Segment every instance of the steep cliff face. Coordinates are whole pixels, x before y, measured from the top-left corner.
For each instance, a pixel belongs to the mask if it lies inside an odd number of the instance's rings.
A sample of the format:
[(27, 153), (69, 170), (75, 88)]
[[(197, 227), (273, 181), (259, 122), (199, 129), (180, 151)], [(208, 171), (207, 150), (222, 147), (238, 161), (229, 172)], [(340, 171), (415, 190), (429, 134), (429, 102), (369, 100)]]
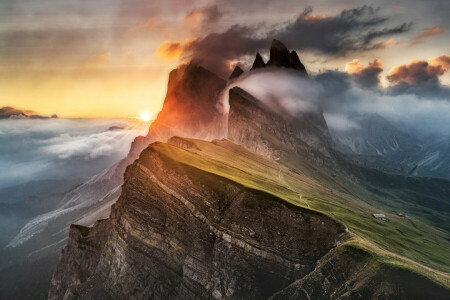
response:
[(68, 243), (61, 253), (59, 265), (64, 265), (65, 269), (59, 268), (55, 271), (51, 284), (54, 288), (50, 290), (49, 298), (62, 299), (68, 288), (86, 281), (94, 272), (98, 264), (101, 253), (107, 239), (107, 228), (108, 220), (98, 220), (93, 228), (86, 227), (79, 225), (71, 225)]
[(302, 148), (308, 147), (318, 151), (328, 156), (331, 145), (331, 140), (325, 120), (320, 111), (307, 113), (292, 117), (287, 113), (283, 115), (276, 113), (267, 107), (260, 101), (242, 89), (235, 87), (229, 91), (229, 100), (230, 108), (228, 122), (228, 138), (232, 141), (247, 148), (252, 151), (272, 159), (280, 159), (282, 149), (296, 152)]
[(297, 281), (270, 297), (271, 300), (299, 299), (447, 299), (448, 290), (430, 281), (425, 280), (419, 275), (408, 270), (395, 268), (391, 266), (382, 264), (371, 258), (369, 253), (361, 249), (346, 245), (341, 248), (332, 251), (320, 260), (315, 270), (303, 278)]
[[(250, 189), (232, 181), (174, 160), (165, 153), (171, 146), (161, 151), (159, 142), (143, 151), (139, 159), (127, 169), (121, 197), (113, 207), (110, 220), (95, 226), (83, 235), (78, 227), (72, 227), (69, 243), (61, 255), (50, 289), (49, 299), (61, 299), (65, 294), (67, 299), (91, 299), (102, 294), (102, 298), (125, 299), (191, 299), (200, 298), (231, 299), (235, 298), (256, 299), (266, 298), (306, 275), (314, 269), (318, 260), (331, 250), (341, 238), (342, 226), (322, 214), (291, 205), (276, 197), (263, 192)], [(108, 235), (102, 248), (90, 242), (98, 239), (102, 245), (104, 231)], [(179, 146), (187, 149), (193, 145), (175, 142)], [(64, 270), (77, 270), (70, 273)]]
[(165, 141), (175, 135), (189, 137), (206, 139), (207, 140), (219, 137), (224, 135), (224, 131), (225, 119), (219, 103), (221, 92), (225, 89), (226, 82), (213, 73), (198, 65), (192, 64), (181, 66), (170, 73), (167, 93), (165, 98), (163, 107), (154, 123), (150, 127), (147, 138), (152, 141)]

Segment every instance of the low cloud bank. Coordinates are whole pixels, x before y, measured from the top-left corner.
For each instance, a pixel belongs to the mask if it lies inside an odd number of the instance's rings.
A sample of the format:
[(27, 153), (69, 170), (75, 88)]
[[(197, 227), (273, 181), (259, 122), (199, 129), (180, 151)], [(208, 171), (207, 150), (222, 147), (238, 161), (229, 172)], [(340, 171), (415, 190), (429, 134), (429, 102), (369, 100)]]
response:
[[(378, 114), (407, 130), (422, 135), (440, 135), (450, 132), (450, 102), (448, 98), (428, 97), (413, 93), (393, 93), (390, 88), (381, 88), (377, 85), (373, 85), (368, 89), (366, 80), (361, 80), (361, 70), (355, 74), (333, 71), (329, 71), (306, 78), (297, 73), (281, 69), (264, 69), (264, 71), (251, 72), (230, 85), (224, 94), (223, 100), (226, 112), (228, 108), (228, 90), (235, 86), (239, 86), (271, 107), (279, 108), (294, 115), (303, 112), (322, 109), (330, 130), (344, 131), (359, 128), (359, 123), (363, 114)], [(379, 68), (376, 61), (369, 68), (374, 69)]]
[[(5, 186), (19, 184), (30, 180), (74, 178), (85, 178), (93, 175), (113, 164), (125, 156), (128, 152), (132, 141), (136, 136), (145, 134), (149, 124), (128, 123), (120, 120), (52, 119), (45, 120), (27, 119), (9, 119), (0, 121), (0, 188)], [(124, 127), (124, 130), (108, 130), (111, 126)]]

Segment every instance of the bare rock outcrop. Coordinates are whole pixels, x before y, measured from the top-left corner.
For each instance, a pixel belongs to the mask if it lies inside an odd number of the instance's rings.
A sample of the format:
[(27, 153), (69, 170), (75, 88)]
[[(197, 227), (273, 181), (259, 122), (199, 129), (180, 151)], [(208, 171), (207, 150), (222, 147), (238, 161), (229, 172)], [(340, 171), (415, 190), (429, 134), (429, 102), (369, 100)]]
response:
[[(62, 253), (52, 283), (49, 299), (147, 299), (265, 299), (311, 272), (316, 267), (317, 261), (335, 247), (343, 232), (343, 227), (322, 214), (295, 206), (266, 193), (244, 187), (237, 183), (177, 161), (167, 155), (173, 145), (155, 143), (142, 152), (139, 159), (127, 169), (121, 197), (113, 207), (110, 219), (99, 225), (106, 227), (100, 229), (98, 224), (84, 234), (76, 227), (72, 228), (69, 243)], [(104, 234), (108, 235), (106, 239), (98, 238), (103, 247), (91, 246), (92, 241)], [(183, 149), (189, 148), (189, 144), (183, 144)]]
[(266, 65), (264, 61), (259, 52), (257, 52), (255, 58), (255, 59), (251, 68), (251, 70), (252, 70), (265, 67)]
[(241, 76), (244, 72), (238, 65), (236, 65), (233, 71), (229, 77), (229, 80), (233, 80)]
[(297, 116), (292, 116), (288, 113), (276, 112), (241, 88), (235, 87), (229, 91), (229, 100), (230, 108), (228, 122), (228, 139), (254, 152), (271, 159), (279, 159), (283, 150), (295, 152), (302, 148), (312, 149), (328, 156), (331, 148), (331, 139), (326, 122), (320, 110), (304, 113)]

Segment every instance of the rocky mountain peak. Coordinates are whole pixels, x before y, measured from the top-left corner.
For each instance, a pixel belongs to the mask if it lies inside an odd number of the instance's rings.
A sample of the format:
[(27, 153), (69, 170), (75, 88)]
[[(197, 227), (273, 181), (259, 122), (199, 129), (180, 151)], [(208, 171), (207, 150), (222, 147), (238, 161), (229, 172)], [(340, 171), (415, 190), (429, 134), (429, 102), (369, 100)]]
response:
[(147, 137), (157, 140), (166, 140), (174, 135), (178, 135), (208, 139), (217, 132), (218, 128), (213, 129), (210, 127), (220, 123), (221, 112), (218, 103), (220, 99), (220, 94), (225, 87), (226, 81), (204, 68), (196, 64), (191, 63), (187, 65), (183, 65), (170, 73), (168, 88), (162, 109), (155, 120), (150, 127)]
[(274, 39), (272, 42), (270, 49), (270, 58), (267, 64), (269, 66), (284, 67), (289, 68), (290, 66), (290, 55), (289, 51), (285, 45), (281, 42), (278, 40)]
[(257, 51), (256, 56), (251, 69), (252, 70), (265, 67), (266, 65), (264, 61), (259, 52), (258, 53)]
[(304, 65), (301, 62), (295, 50), (294, 50), (290, 52), (290, 54), (289, 67), (305, 73), (306, 75), (306, 69)]
[(237, 78), (243, 74), (245, 72), (237, 65), (236, 65), (233, 71), (229, 77), (229, 80), (232, 80)]
[(302, 72), (306, 75), (306, 69), (300, 60), (298, 54), (293, 50), (290, 52), (288, 49), (281, 41), (274, 39), (271, 44), (270, 51), (270, 58), (266, 65), (259, 52), (257, 53), (251, 70), (262, 68), (267, 66), (276, 67), (282, 67), (296, 70)]

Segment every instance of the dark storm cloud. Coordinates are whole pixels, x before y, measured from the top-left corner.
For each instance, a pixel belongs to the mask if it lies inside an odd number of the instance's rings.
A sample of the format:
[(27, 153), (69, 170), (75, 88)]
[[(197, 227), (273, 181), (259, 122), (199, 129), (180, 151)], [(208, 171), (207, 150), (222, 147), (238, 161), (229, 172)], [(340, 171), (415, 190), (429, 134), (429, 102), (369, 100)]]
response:
[(182, 47), (182, 57), (199, 61), (206, 67), (218, 73), (223, 76), (227, 76), (230, 71), (229, 65), (230, 61), (239, 59), (246, 55), (254, 55), (256, 51), (267, 50), (271, 39), (276, 38), (286, 43), (289, 48), (308, 50), (331, 55), (343, 55), (353, 51), (366, 51), (386, 47), (389, 43), (376, 40), (409, 31), (411, 24), (404, 23), (393, 27), (380, 28), (387, 25), (389, 18), (380, 15), (380, 10), (369, 6), (364, 6), (359, 8), (344, 10), (336, 16), (317, 16), (312, 14), (312, 8), (307, 8), (295, 20), (278, 28), (263, 33), (259, 27), (253, 27), (234, 25), (224, 32), (208, 34), (204, 37), (195, 39)]
[(362, 7), (348, 10), (344, 10), (339, 14), (335, 16), (314, 16), (311, 8), (305, 9), (296, 20), (292, 22), (275, 34), (279, 39), (288, 42), (288, 46), (298, 49), (312, 50), (321, 53), (332, 55), (341, 55), (353, 51), (364, 51), (383, 47), (383, 45), (374, 41), (380, 38), (389, 37), (395, 34), (400, 34), (409, 31), (411, 27), (411, 23), (404, 23), (393, 27), (379, 28), (387, 25), (389, 18), (380, 15), (380, 10), (369, 6)]
[(208, 34), (206, 37), (195, 40), (186, 45), (183, 49), (183, 55), (201, 64), (207, 68), (216, 72), (222, 76), (227, 77), (231, 71), (230, 62), (244, 55), (253, 55), (259, 50), (267, 47), (270, 42), (268, 38), (257, 38), (255, 33), (256, 29), (237, 25), (234, 25), (225, 32)]

